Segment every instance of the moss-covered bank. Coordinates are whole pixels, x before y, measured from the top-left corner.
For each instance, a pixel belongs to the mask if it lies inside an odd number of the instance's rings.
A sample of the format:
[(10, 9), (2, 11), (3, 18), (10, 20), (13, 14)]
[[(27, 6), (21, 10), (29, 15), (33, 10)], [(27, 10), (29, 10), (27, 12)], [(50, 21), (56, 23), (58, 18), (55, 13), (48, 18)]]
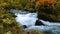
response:
[(16, 22), (15, 18), (16, 16), (12, 13), (8, 11), (10, 10), (0, 9), (0, 34), (25, 34), (25, 31), (24, 33), (22, 26), (21, 28), (17, 22)]

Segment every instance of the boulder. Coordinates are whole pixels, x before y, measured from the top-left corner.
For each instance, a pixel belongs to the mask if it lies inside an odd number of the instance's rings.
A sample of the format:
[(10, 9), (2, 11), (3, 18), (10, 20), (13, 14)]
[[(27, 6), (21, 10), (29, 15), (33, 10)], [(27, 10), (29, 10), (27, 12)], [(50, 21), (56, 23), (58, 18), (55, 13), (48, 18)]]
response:
[(35, 25), (37, 26), (44, 25), (41, 21), (37, 20), (36, 21)]
[(24, 28), (27, 28), (27, 26), (25, 25), (21, 26)]
[(38, 19), (41, 19), (45, 21), (56, 22), (60, 22), (60, 16), (57, 16), (52, 14), (42, 13), (38, 13)]

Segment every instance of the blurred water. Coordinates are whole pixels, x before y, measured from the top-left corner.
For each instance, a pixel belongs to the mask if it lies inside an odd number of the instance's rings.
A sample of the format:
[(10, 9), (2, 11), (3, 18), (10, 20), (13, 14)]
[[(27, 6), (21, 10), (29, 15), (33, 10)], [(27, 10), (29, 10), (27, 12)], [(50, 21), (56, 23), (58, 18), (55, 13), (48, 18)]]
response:
[(46, 32), (48, 34), (60, 34), (60, 23), (56, 23), (55, 21), (55, 23), (47, 21), (41, 20), (40, 21), (46, 26), (41, 25), (43, 26), (35, 26), (35, 23), (38, 18), (37, 17), (37, 13), (34, 13), (24, 12), (21, 11), (14, 14), (18, 17), (16, 17), (16, 21), (20, 24), (20, 26), (26, 25), (28, 28), (23, 29), (26, 31), (33, 29), (34, 30), (38, 30), (44, 32)]
[(52, 22), (41, 20), (40, 21), (44, 24), (50, 26), (60, 26), (60, 23), (58, 22)]
[(20, 25), (32, 26), (36, 24), (35, 23), (37, 19), (37, 13), (31, 13), (25, 14), (21, 14), (17, 13), (19, 14), (15, 13), (16, 16), (17, 14), (16, 21), (19, 22)]
[(37, 30), (45, 33), (46, 34), (60, 34), (60, 27), (56, 26), (32, 26), (30, 27), (25, 29), (25, 31), (33, 30)]

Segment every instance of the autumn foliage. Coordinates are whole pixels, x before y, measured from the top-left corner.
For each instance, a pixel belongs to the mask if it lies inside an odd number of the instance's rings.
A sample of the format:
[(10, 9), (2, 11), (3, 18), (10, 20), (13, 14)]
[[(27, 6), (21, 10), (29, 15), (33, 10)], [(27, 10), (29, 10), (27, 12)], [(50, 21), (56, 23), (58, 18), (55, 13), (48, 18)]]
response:
[(31, 0), (31, 3), (35, 2), (35, 0)]
[(36, 2), (36, 5), (44, 5), (46, 1), (47, 4), (53, 4), (51, 5), (55, 4), (55, 0), (40, 0)]

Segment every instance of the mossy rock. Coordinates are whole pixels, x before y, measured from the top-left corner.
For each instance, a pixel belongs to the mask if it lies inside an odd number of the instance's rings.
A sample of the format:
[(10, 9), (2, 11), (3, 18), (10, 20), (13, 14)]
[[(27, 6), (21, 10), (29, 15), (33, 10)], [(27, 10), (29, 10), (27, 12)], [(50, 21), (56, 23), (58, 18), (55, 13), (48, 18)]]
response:
[(60, 22), (60, 16), (59, 15), (57, 16), (53, 14), (42, 13), (38, 13), (38, 18), (46, 21), (55, 22)]

